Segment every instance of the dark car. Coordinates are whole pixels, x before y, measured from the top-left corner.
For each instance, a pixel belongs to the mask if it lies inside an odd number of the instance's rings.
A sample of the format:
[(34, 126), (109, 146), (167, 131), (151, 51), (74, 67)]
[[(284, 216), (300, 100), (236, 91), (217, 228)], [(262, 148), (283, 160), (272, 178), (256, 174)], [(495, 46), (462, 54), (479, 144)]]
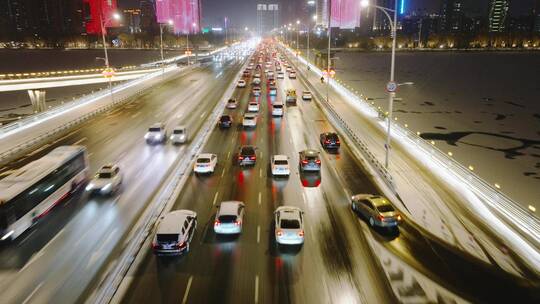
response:
[(320, 171), (321, 167), (321, 162), (319, 156), (319, 152), (315, 150), (309, 149), (299, 152), (299, 161), (300, 169), (303, 171)]
[(321, 134), (320, 135), (320, 142), (324, 149), (339, 149), (340, 145), (340, 141), (338, 136), (336, 133), (326, 132)]
[(220, 128), (229, 128), (232, 126), (233, 120), (231, 116), (229, 115), (222, 115), (220, 118), (218, 123)]
[(239, 148), (238, 157), (238, 164), (242, 166), (243, 165), (254, 165), (256, 162), (256, 148), (252, 146), (243, 146)]

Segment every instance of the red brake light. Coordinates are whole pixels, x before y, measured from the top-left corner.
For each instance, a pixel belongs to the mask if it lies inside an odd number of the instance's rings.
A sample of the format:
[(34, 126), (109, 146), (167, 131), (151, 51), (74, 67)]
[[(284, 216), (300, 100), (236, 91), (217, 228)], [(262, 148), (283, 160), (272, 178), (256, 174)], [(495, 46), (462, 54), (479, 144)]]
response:
[(336, 140), (336, 143), (339, 144), (341, 142), (338, 140)]
[(278, 230), (276, 233), (277, 236), (282, 236), (283, 234), (281, 230)]
[(243, 160), (245, 158), (243, 156), (239, 156), (238, 158), (239, 160)]
[(331, 142), (329, 140), (325, 140), (325, 143), (328, 144)]
[(240, 226), (241, 225), (241, 221), (239, 220), (237, 220), (236, 222), (235, 220), (235, 224), (236, 226)]
[(219, 226), (220, 225), (220, 221), (219, 220), (215, 220), (214, 225), (215, 226)]
[(157, 243), (153, 242), (152, 243), (152, 248), (154, 249), (158, 249), (159, 247), (159, 245)]
[(401, 222), (402, 218), (400, 214), (398, 214), (397, 213), (396, 218), (399, 222), (400, 220)]
[(178, 242), (176, 245), (177, 248), (179, 249), (185, 246), (185, 243), (183, 242)]
[(318, 158), (315, 162), (316, 164), (320, 164), (321, 162)]
[(384, 216), (380, 215), (379, 214), (378, 219), (379, 221), (383, 221), (384, 220)]
[(305, 231), (301, 230), (298, 232), (298, 236), (303, 237), (304, 236), (304, 232)]
[(308, 164), (308, 161), (306, 160), (302, 160), (302, 164)]

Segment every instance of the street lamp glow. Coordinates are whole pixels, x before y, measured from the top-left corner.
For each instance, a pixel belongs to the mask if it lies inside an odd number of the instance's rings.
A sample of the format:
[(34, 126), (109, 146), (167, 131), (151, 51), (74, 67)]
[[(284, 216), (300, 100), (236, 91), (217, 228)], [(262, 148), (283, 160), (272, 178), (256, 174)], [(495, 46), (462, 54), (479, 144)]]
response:
[(300, 20), (297, 20), (296, 23), (298, 26), (300, 24)]
[(317, 14), (313, 15), (313, 17), (312, 17), (314, 21), (317, 21), (317, 15), (315, 15)]
[(360, 4), (361, 4), (362, 7), (368, 7), (370, 5), (369, 0), (362, 0)]
[(169, 25), (173, 25), (174, 24), (173, 20), (170, 20), (169, 18), (168, 23)]
[(308, 3), (307, 4), (311, 6), (315, 5), (315, 1), (314, 0), (310, 0), (306, 2)]
[(245, 27), (244, 30), (247, 31), (248, 31), (248, 27)]
[(117, 13), (115, 13), (112, 15), (113, 19), (118, 20), (122, 19), (121, 18), (121, 16)]

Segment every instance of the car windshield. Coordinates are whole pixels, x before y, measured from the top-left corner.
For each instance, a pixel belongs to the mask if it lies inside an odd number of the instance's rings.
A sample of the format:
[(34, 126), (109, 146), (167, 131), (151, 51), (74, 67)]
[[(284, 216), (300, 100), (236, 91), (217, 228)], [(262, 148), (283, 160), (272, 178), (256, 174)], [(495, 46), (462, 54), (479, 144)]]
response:
[(230, 116), (223, 116), (219, 119), (223, 122), (226, 122), (231, 120)]
[(305, 158), (310, 161), (314, 161), (318, 159), (317, 157), (309, 156)]
[(184, 132), (184, 130), (182, 129), (175, 129), (177, 130), (173, 130), (173, 134), (183, 134)]
[(382, 213), (389, 212), (393, 212), (394, 210), (394, 208), (390, 205), (381, 205), (377, 207), (377, 210)]
[(300, 228), (300, 224), (298, 220), (294, 219), (282, 219), (281, 222), (281, 228), (286, 229), (298, 229)]
[(288, 163), (288, 161), (286, 160), (276, 160), (274, 161), (275, 165), (287, 165)]
[(222, 223), (231, 223), (235, 222), (237, 218), (236, 215), (222, 215), (217, 219)]
[(282, 109), (283, 107), (283, 105), (275, 104), (277, 105), (273, 105), (273, 108), (278, 109)]
[(231, 103), (236, 103), (236, 100), (232, 100), (232, 99), (227, 102)]
[(199, 158), (197, 161), (197, 163), (210, 163), (210, 159), (208, 158)]
[(108, 172), (101, 172), (97, 174), (97, 177), (100, 178), (107, 179), (112, 177), (112, 173)]
[(161, 132), (161, 128), (157, 127), (151, 127), (150, 129), (149, 127), (149, 132)]
[(157, 242), (160, 243), (168, 243), (177, 242), (179, 237), (179, 234), (157, 234)]
[(250, 116), (245, 116), (244, 119), (247, 120), (252, 120), (255, 118)]

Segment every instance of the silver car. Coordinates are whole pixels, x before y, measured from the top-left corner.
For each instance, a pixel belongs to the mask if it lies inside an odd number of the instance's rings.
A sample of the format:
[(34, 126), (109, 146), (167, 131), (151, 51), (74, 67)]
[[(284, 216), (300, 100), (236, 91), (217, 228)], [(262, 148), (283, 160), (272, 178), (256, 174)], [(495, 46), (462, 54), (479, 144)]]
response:
[(182, 126), (178, 126), (174, 128), (171, 134), (170, 139), (172, 144), (182, 144), (187, 142), (188, 140), (188, 136), (186, 127)]
[(243, 202), (237, 201), (226, 201), (221, 203), (215, 217), (214, 226), (214, 230), (216, 234), (238, 234), (242, 232), (243, 219), (245, 210), (245, 206)]
[(275, 235), (276, 243), (280, 245), (300, 245), (304, 243), (304, 229), (303, 216), (304, 212), (300, 208), (291, 206), (282, 206), (278, 207), (274, 213), (275, 219)]
[(366, 218), (369, 222), (370, 226), (374, 227), (375, 226), (386, 228), (390, 228), (397, 227), (399, 223), (402, 219), (401, 216), (394, 208), (386, 198), (380, 196), (367, 194), (358, 194), (351, 197), (351, 206), (352, 210)]

